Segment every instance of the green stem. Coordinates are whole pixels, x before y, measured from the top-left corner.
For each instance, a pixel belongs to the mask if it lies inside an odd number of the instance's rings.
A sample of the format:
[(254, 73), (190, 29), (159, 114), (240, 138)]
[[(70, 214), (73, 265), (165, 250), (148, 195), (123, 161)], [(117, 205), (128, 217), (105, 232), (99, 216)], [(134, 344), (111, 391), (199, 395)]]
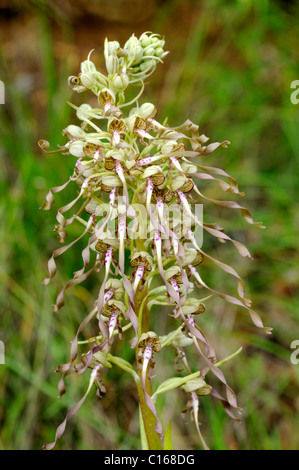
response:
[[(136, 348), (136, 362), (138, 373), (140, 380), (136, 383), (138, 394), (140, 410), (144, 428), (143, 429), (143, 433), (146, 437), (148, 450), (161, 450), (161, 442), (158, 436), (154, 430), (156, 422), (156, 419), (154, 415), (148, 407), (145, 400), (144, 393), (141, 383), (141, 372), (139, 365), (138, 348)], [(138, 333), (139, 337), (145, 332), (149, 332), (149, 310), (147, 306), (147, 302), (148, 290), (146, 285), (141, 291), (137, 289), (135, 300), (135, 310), (138, 317), (139, 327), (139, 331)], [(150, 397), (152, 394), (152, 388), (151, 381), (147, 376), (145, 387), (146, 392)], [(144, 242), (143, 240), (138, 239), (136, 242), (136, 247), (137, 251), (142, 251)]]

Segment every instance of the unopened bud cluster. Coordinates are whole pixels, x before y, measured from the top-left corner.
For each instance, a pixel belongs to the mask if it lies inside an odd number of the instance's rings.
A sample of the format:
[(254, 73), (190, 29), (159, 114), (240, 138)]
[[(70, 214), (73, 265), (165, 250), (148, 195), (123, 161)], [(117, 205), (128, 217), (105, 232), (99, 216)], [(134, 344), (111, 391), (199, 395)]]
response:
[(123, 93), (130, 83), (136, 83), (144, 80), (152, 74), (155, 70), (158, 62), (162, 62), (162, 59), (169, 53), (164, 50), (165, 41), (156, 34), (144, 33), (138, 38), (133, 34), (122, 48), (118, 41), (113, 41), (105, 40), (104, 49), (104, 53), (107, 76), (97, 71), (95, 64), (89, 58), (85, 61), (81, 63), (81, 72), (77, 77), (73, 76), (69, 78), (69, 85), (74, 91), (81, 92), (86, 90), (90, 90), (97, 94), (103, 89), (107, 93), (112, 92), (113, 96), (118, 95), (121, 100), (124, 101), (124, 97)]

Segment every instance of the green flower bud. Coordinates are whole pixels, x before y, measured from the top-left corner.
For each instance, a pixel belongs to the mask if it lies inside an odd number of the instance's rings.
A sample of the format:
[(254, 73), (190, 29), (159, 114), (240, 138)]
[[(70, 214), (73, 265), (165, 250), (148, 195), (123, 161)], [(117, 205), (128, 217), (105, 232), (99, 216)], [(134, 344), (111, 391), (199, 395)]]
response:
[(184, 161), (181, 165), (181, 166), (185, 173), (196, 173), (198, 171), (196, 166), (193, 165), (185, 162)]
[(120, 50), (120, 45), (118, 41), (108, 41), (107, 37), (105, 40), (104, 47), (104, 54), (107, 61), (108, 56), (115, 54), (117, 55)]
[(163, 43), (164, 46), (164, 41), (159, 39), (157, 36), (158, 35), (152, 35), (151, 38), (151, 44), (153, 45), (157, 45), (159, 44), (160, 46), (160, 43)]
[(133, 50), (137, 47), (140, 47), (141, 45), (139, 39), (133, 34), (126, 43), (125, 42), (124, 48), (129, 50), (129, 52)]
[(92, 111), (93, 109), (91, 105), (85, 103), (80, 105), (76, 112), (77, 118), (84, 121), (86, 118), (89, 119), (90, 115), (88, 112), (88, 111)]
[(68, 127), (63, 130), (63, 135), (67, 135), (70, 138), (77, 138), (81, 139), (85, 138), (85, 133), (81, 127), (74, 125), (69, 125)]
[(130, 38), (130, 40), (126, 43), (125, 48), (128, 52), (128, 60), (130, 65), (134, 65), (138, 63), (142, 58), (144, 54), (144, 51), (139, 40), (138, 40), (135, 36)]
[(113, 289), (114, 291), (113, 297), (117, 300), (119, 300), (122, 296), (124, 291), (123, 284), (119, 279), (111, 278), (106, 282), (105, 288), (106, 290)]
[(129, 77), (125, 74), (118, 74), (113, 78), (112, 83), (115, 88), (120, 91), (124, 91), (127, 87), (129, 84)]
[(177, 175), (173, 180), (171, 184), (171, 189), (174, 191), (176, 191), (183, 186), (186, 182), (187, 178), (183, 175)]
[(203, 379), (197, 378), (198, 379), (191, 380), (180, 387), (185, 391), (189, 393), (195, 391), (197, 395), (202, 396), (211, 394), (212, 388), (211, 386), (206, 383)]
[(173, 278), (175, 279), (177, 283), (182, 283), (181, 276), (181, 271), (179, 267), (180, 266), (172, 266), (165, 271), (165, 276), (166, 280), (170, 280)]
[(107, 59), (106, 60), (106, 67), (108, 74), (116, 74), (119, 68), (119, 61), (118, 57), (114, 54), (113, 55), (109, 55)]
[(198, 299), (194, 298), (188, 298), (182, 308), (183, 313), (186, 315), (192, 314), (194, 315), (203, 313), (205, 311), (205, 307)]
[(84, 179), (85, 178), (91, 177), (94, 173), (95, 173), (94, 168), (89, 168), (83, 172)]
[(102, 176), (101, 186), (103, 191), (108, 192), (109, 192), (114, 188), (122, 186), (122, 182), (121, 181), (117, 176), (112, 175)]
[(82, 75), (84, 73), (93, 72), (97, 72), (96, 66), (95, 65), (92, 61), (88, 60), (86, 60), (81, 63), (81, 71)]
[(94, 73), (87, 72), (85, 73), (81, 73), (79, 76), (80, 81), (83, 86), (88, 89), (90, 89), (97, 85), (97, 82), (93, 74)]
[(155, 54), (155, 49), (152, 47), (149, 48), (145, 50), (145, 55), (148, 56), (154, 56)]
[(123, 162), (124, 160), (124, 156), (121, 150), (110, 150), (106, 153), (105, 158), (105, 162), (106, 160), (106, 159), (110, 159), (117, 160)]
[(158, 58), (162, 58), (162, 57), (164, 53), (163, 48), (159, 47), (157, 48), (156, 48), (155, 52), (155, 56), (160, 57)]
[(144, 34), (141, 35), (140, 40), (141, 43), (144, 48), (150, 45), (151, 43), (151, 39), (148, 35), (144, 33)]
[(138, 63), (141, 59), (143, 56), (144, 52), (142, 47), (140, 46), (136, 46), (134, 50), (133, 49), (134, 55), (134, 63)]
[(150, 71), (150, 69), (153, 69), (156, 65), (156, 63), (154, 59), (148, 59), (148, 60), (141, 62), (140, 66), (140, 70), (144, 72), (145, 71)]
[(166, 154), (170, 153), (174, 150), (173, 149), (177, 144), (178, 143), (174, 140), (169, 140), (168, 142), (164, 144), (161, 148), (161, 153)]
[(141, 42), (143, 47), (147, 47), (150, 45), (151, 45), (153, 49), (158, 49), (162, 50), (162, 54), (164, 53), (164, 49), (165, 41), (158, 36), (158, 35), (153, 34), (151, 35), (146, 37), (146, 39), (140, 38)]
[(193, 339), (190, 338), (186, 336), (180, 331), (172, 340), (170, 344), (175, 347), (179, 348), (183, 348), (189, 346), (193, 344)]
[(196, 266), (202, 263), (204, 257), (201, 252), (199, 252), (193, 248), (187, 248), (189, 249), (185, 249), (185, 254), (183, 262), (183, 266), (191, 265)]
[[(106, 354), (101, 351), (99, 351), (94, 354), (93, 353), (92, 359), (89, 365), (89, 368), (93, 369), (95, 367), (99, 364), (101, 364), (105, 367), (107, 367), (111, 368), (113, 366), (108, 362)], [(83, 354), (81, 357), (82, 362), (85, 364), (86, 362), (85, 358), (86, 354)]]
[(145, 120), (151, 118), (151, 119), (155, 117), (157, 113), (157, 108), (151, 103), (145, 103), (139, 108), (138, 113), (138, 115), (143, 119)]
[(69, 153), (74, 156), (77, 157), (83, 157), (85, 156), (84, 149), (86, 142), (80, 141), (81, 140), (77, 140), (69, 144)]

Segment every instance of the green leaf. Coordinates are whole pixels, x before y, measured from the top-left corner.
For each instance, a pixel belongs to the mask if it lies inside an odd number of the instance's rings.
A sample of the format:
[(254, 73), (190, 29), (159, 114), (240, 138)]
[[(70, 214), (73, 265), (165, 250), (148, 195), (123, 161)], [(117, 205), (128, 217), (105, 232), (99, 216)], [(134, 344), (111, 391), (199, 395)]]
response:
[(132, 366), (129, 362), (125, 360), (120, 357), (114, 356), (113, 355), (109, 353), (107, 356), (109, 361), (113, 363), (122, 369), (134, 376), (135, 381), (138, 381), (139, 379), (138, 375), (135, 371)]
[(166, 392), (179, 387), (185, 383), (191, 380), (196, 378), (200, 376), (200, 371), (197, 372), (184, 377), (174, 377), (169, 379), (165, 381), (158, 387), (156, 391), (153, 395), (152, 397), (153, 401), (159, 394), (167, 393)]
[(171, 424), (169, 421), (168, 423), (165, 434), (164, 443), (164, 450), (173, 450), (171, 434)]

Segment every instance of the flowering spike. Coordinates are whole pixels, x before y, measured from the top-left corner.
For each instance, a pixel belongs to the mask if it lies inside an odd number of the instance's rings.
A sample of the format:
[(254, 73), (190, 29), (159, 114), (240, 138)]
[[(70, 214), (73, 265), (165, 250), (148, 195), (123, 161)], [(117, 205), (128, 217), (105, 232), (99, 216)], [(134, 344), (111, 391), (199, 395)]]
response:
[[(99, 292), (94, 308), (82, 321), (72, 342), (69, 362), (56, 368), (63, 374), (59, 384), (60, 397), (65, 391), (64, 377), (72, 373), (83, 374), (87, 368), (93, 368), (86, 396), (67, 414), (65, 421), (57, 429), (55, 442), (45, 447), (51, 449), (63, 433), (66, 423), (82, 404), (94, 383), (103, 391), (99, 376), (106, 367), (118, 366), (123, 372), (128, 372), (135, 378), (148, 448), (159, 448), (163, 432), (155, 404), (155, 398), (164, 387), (152, 393), (151, 374), (155, 367), (156, 355), (165, 344), (176, 348), (177, 358), (189, 374), (182, 378), (169, 377), (165, 383), (164, 392), (185, 383), (184, 390), (191, 395), (191, 407), (197, 430), (203, 446), (207, 447), (200, 433), (198, 417), (199, 405), (198, 398), (210, 394), (221, 400), (230, 416), (234, 417), (232, 410), (239, 410), (235, 395), (219, 368), (223, 361), (217, 362), (215, 351), (200, 326), (201, 314), (206, 315), (208, 297), (199, 300), (196, 287), (203, 288), (232, 304), (247, 309), (255, 325), (269, 333), (257, 313), (251, 309), (251, 301), (245, 297), (245, 283), (233, 268), (203, 251), (196, 230), (202, 230), (222, 241), (231, 241), (242, 256), (251, 257), (245, 245), (232, 239), (216, 223), (203, 223), (192, 205), (197, 199), (231, 209), (238, 209), (248, 223), (258, 226), (247, 209), (235, 202), (215, 200), (204, 195), (200, 186), (202, 181), (216, 182), (223, 191), (242, 196), (235, 180), (223, 170), (204, 165), (202, 161), (219, 147), (227, 148), (229, 141), (210, 143), (208, 137), (199, 133), (199, 127), (188, 119), (181, 125), (173, 127), (159, 121), (157, 107), (151, 103), (139, 104), (145, 81), (167, 54), (164, 38), (147, 31), (138, 38), (133, 34), (122, 47), (118, 41), (104, 40), (104, 55), (107, 74), (100, 73), (89, 57), (81, 65), (80, 74), (69, 78), (69, 87), (79, 93), (87, 90), (96, 96), (97, 108), (85, 103), (78, 107), (70, 103), (80, 121), (79, 125), (70, 124), (62, 131), (67, 142), (57, 150), (61, 158), (75, 158), (73, 173), (64, 184), (50, 189), (42, 209), (49, 210), (55, 202), (54, 195), (74, 183), (77, 189), (72, 200), (57, 210), (55, 229), (60, 243), (64, 243), (67, 235), (66, 228), (76, 222), (83, 227), (80, 235), (70, 243), (55, 250), (48, 263), (49, 276), (43, 283), (48, 284), (56, 274), (56, 259), (86, 235), (86, 244), (81, 253), (82, 264), (58, 294), (54, 311), (58, 311), (63, 305), (66, 290), (84, 281), (93, 272), (99, 273)], [(236, 278), (239, 299), (208, 286), (202, 277), (201, 264), (209, 261), (216, 267)], [(155, 323), (153, 305), (169, 307), (168, 312), (179, 324), (161, 340), (158, 334), (148, 330), (148, 325)], [(112, 355), (115, 342), (127, 340), (136, 351), (136, 369), (121, 358)], [(186, 348), (193, 346), (205, 368), (193, 373), (190, 368)], [(226, 399), (204, 381), (208, 370), (212, 372), (226, 388)], [(79, 336), (87, 324), (94, 320), (96, 316), (98, 320), (94, 325), (97, 335), (86, 341), (79, 341)], [(135, 83), (141, 87), (132, 101), (126, 101), (126, 89)], [(78, 346), (87, 342), (96, 344), (78, 359)], [(49, 143), (43, 140), (39, 142), (40, 148), (48, 154)], [(159, 308), (158, 315), (164, 315)]]

